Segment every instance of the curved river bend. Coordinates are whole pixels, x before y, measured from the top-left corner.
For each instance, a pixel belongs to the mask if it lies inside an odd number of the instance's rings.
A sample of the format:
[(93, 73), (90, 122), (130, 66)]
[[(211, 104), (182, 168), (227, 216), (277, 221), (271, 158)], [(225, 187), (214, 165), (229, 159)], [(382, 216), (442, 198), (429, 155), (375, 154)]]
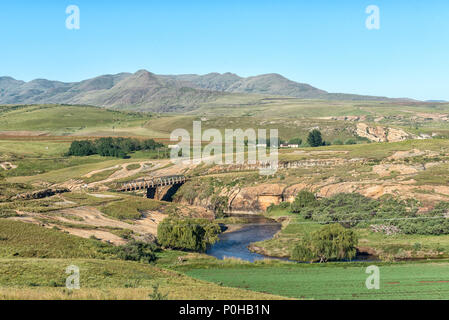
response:
[(235, 231), (222, 233), (219, 237), (220, 240), (209, 248), (206, 253), (219, 259), (223, 259), (226, 257), (233, 257), (252, 262), (267, 258), (266, 256), (256, 253), (250, 251), (247, 247), (250, 243), (270, 239), (279, 231), (281, 230), (281, 225), (277, 223), (258, 223), (254, 224), (243, 225), (241, 228)]
[[(226, 257), (232, 257), (251, 262), (268, 258), (288, 261), (292, 261), (287, 258), (279, 258), (264, 256), (264, 255), (252, 252), (248, 248), (250, 243), (271, 239), (277, 232), (281, 230), (281, 225), (277, 223), (251, 223), (253, 224), (244, 225), (239, 229), (235, 231), (224, 232), (219, 237), (220, 240), (209, 248), (205, 253), (219, 259), (223, 259)], [(377, 257), (359, 253), (353, 261), (379, 261)]]

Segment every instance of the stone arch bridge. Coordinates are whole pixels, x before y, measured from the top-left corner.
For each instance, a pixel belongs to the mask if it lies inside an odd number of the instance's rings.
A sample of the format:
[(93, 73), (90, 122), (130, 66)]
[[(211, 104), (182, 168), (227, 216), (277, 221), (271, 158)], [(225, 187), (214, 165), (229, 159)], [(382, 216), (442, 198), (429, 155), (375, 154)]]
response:
[(145, 197), (147, 198), (159, 200), (164, 201), (172, 201), (172, 197), (176, 192), (188, 179), (183, 175), (173, 175), (171, 176), (164, 176), (148, 178), (144, 178), (123, 183), (119, 185), (116, 191), (121, 192), (129, 192), (133, 191), (146, 190)]

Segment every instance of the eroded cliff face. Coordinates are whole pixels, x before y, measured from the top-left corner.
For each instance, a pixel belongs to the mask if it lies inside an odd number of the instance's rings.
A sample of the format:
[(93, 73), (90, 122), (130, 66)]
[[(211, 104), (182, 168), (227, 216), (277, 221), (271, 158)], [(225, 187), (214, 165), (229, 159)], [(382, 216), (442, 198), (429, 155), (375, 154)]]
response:
[[(431, 206), (440, 201), (449, 201), (449, 187), (445, 186), (419, 185), (415, 185), (413, 180), (407, 181), (376, 180), (368, 181), (350, 181), (342, 182), (334, 181), (330, 178), (317, 184), (313, 184), (300, 183), (288, 186), (284, 184), (261, 184), (256, 186), (224, 188), (219, 195), (228, 198), (228, 212), (236, 214), (242, 213), (255, 214), (266, 211), (268, 207), (272, 204), (276, 205), (282, 202), (293, 202), (297, 194), (302, 190), (308, 190), (314, 192), (318, 198), (323, 198), (330, 197), (340, 193), (352, 193), (356, 192), (371, 198), (378, 198), (387, 194), (396, 196), (405, 199), (414, 198), (424, 204), (424, 208), (429, 205)], [(202, 197), (198, 196), (190, 202), (182, 198), (177, 200), (183, 204), (198, 206), (211, 210), (211, 200), (213, 196), (207, 197)]]
[(49, 188), (47, 189), (39, 190), (27, 193), (19, 194), (13, 197), (12, 200), (24, 200), (39, 199), (54, 196), (54, 195), (63, 193), (70, 192), (70, 190), (66, 188)]
[[(223, 188), (219, 195), (228, 198), (228, 211), (238, 213), (242, 212), (249, 213), (259, 213), (266, 210), (272, 204), (277, 205), (284, 201), (292, 202), (296, 196), (301, 190), (310, 187), (303, 183), (290, 186), (283, 184), (262, 184), (254, 186), (242, 187)], [(212, 198), (214, 196), (206, 197), (202, 197), (199, 195), (189, 201), (184, 198), (180, 198), (177, 200), (183, 204), (190, 205), (201, 206), (207, 208), (211, 208)]]
[(360, 137), (364, 137), (372, 141), (379, 142), (396, 142), (405, 140), (413, 137), (408, 133), (401, 129), (391, 128), (379, 126), (371, 127), (364, 123), (358, 123), (357, 125), (356, 132)]
[(272, 204), (280, 204), (283, 200), (283, 192), (287, 185), (277, 184), (262, 184), (257, 186), (242, 188), (234, 197), (229, 199), (229, 207), (231, 211), (264, 211)]
[[(302, 190), (307, 190), (315, 193), (317, 197), (322, 198), (330, 197), (340, 193), (352, 193), (356, 192), (371, 198), (378, 198), (384, 195), (391, 195), (404, 199), (415, 199), (421, 202), (423, 208), (429, 208), (439, 201), (449, 201), (449, 189), (446, 185), (424, 184), (416, 180), (427, 170), (440, 166), (446, 171), (449, 154), (430, 150), (410, 149), (412, 150), (399, 150), (387, 156), (381, 161), (375, 161), (371, 162), (365, 158), (335, 158), (335, 153), (329, 158), (300, 160), (286, 163), (280, 176), (267, 179), (258, 179), (248, 173), (240, 175), (233, 173), (228, 174), (216, 173), (210, 177), (200, 176), (190, 180), (183, 186), (175, 201), (188, 205), (194, 205), (213, 210), (213, 199), (219, 197), (224, 201), (227, 211), (233, 213), (259, 213), (265, 211), (271, 205), (277, 205), (283, 202), (293, 202), (298, 193)], [(337, 170), (335, 175), (328, 175), (335, 167), (348, 164), (348, 171)], [(288, 170), (302, 168), (310, 169), (310, 174), (305, 174), (301, 171), (297, 177), (295, 171)], [(322, 177), (317, 180), (316, 172)], [(326, 152), (330, 151), (309, 151), (313, 152)]]

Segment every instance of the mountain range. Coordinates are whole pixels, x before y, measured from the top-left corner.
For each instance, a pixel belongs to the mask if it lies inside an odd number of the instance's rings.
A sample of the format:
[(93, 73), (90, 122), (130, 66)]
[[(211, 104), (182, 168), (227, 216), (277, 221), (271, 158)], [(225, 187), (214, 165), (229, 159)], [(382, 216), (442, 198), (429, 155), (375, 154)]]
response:
[(390, 100), (385, 97), (367, 96), (350, 94), (330, 93), (307, 84), (292, 81), (278, 74), (266, 74), (244, 78), (232, 73), (211, 73), (204, 75), (187, 74), (183, 75), (157, 75), (145, 70), (140, 70), (135, 73), (121, 73), (113, 75), (103, 75), (78, 82), (69, 83), (42, 79), (38, 79), (26, 82), (9, 77), (0, 77), (0, 104), (41, 104), (46, 103), (69, 104), (81, 104), (108, 107), (132, 109), (142, 111), (167, 112), (184, 112), (196, 109), (200, 104), (214, 101), (220, 97), (228, 95), (255, 94), (267, 96), (277, 96), (307, 99), (344, 100)]

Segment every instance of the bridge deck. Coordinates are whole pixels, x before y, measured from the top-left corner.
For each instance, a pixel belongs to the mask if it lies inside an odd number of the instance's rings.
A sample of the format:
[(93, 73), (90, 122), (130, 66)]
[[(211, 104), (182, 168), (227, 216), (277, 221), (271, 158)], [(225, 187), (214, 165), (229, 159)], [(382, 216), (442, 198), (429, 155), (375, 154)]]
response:
[(166, 176), (150, 178), (145, 178), (124, 183), (120, 185), (117, 189), (118, 192), (132, 191), (158, 187), (178, 184), (182, 184), (186, 182), (186, 177), (182, 175), (175, 175), (173, 176)]

